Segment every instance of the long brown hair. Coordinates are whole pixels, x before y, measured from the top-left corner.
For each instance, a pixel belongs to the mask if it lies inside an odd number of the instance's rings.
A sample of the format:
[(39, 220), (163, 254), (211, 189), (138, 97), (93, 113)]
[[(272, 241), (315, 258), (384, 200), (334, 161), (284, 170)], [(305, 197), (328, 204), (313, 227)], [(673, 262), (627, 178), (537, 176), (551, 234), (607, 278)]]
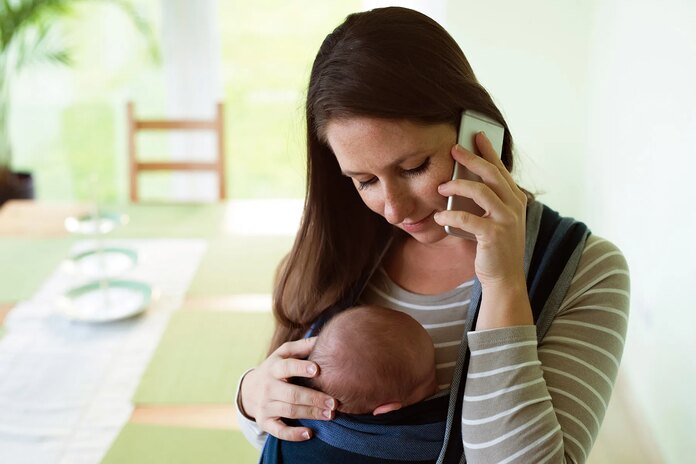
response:
[(478, 111), (501, 123), (505, 129), (501, 160), (510, 172), (513, 166), (513, 141), (505, 120), (488, 93), (478, 82), (464, 54), (453, 38), (434, 20), (416, 11), (399, 7), (387, 7), (349, 15), (322, 43), (311, 70), (306, 103), (307, 143), (307, 189), (302, 220), (292, 249), (279, 268), (273, 295), (273, 307), (276, 323), (269, 354), (286, 341), (299, 339), (319, 315), (346, 294), (351, 287), (374, 263), (386, 236), (395, 233), (395, 229), (363, 203), (350, 179), (342, 175), (337, 161), (326, 139), (326, 127), (330, 120), (360, 116), (412, 121), (424, 124), (448, 123), (457, 129), (461, 113), (465, 108)]

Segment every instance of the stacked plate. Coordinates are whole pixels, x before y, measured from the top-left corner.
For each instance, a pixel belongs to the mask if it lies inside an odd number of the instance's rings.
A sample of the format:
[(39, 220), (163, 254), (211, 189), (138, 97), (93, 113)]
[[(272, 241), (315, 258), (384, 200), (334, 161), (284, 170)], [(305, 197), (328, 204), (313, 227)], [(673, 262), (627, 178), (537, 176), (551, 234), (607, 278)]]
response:
[(73, 288), (64, 294), (59, 301), (58, 308), (62, 313), (72, 319), (88, 322), (107, 322), (130, 318), (143, 312), (151, 302), (151, 287), (146, 283), (130, 280), (106, 279), (98, 281), (93, 281), (81, 286)]
[(133, 317), (145, 311), (152, 299), (152, 290), (149, 284), (139, 281), (120, 278), (126, 273), (136, 267), (138, 258), (136, 251), (124, 247), (106, 246), (100, 238), (118, 227), (128, 223), (128, 216), (121, 214), (99, 212), (65, 219), (65, 227), (70, 233), (97, 237), (95, 246), (71, 255), (67, 264), (70, 271), (79, 276), (84, 283), (72, 288), (63, 294), (58, 303), (58, 311), (71, 319), (87, 322), (109, 322)]

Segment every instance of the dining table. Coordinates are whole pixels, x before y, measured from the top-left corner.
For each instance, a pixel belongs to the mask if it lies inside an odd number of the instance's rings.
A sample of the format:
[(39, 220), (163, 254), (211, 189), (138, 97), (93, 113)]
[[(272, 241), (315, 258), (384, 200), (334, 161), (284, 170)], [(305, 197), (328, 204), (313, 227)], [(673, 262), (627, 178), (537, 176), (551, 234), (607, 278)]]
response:
[[(272, 332), (271, 296), (275, 266), (290, 249), (301, 214), (302, 200), (240, 200), (203, 204), (139, 204), (97, 205), (86, 203), (61, 203), (30, 200), (12, 200), (0, 207), (0, 463), (253, 463), (260, 453), (245, 440), (235, 420), (234, 396), (241, 373), (263, 360)], [(136, 312), (98, 317), (77, 315), (65, 303), (85, 288), (97, 289), (108, 276), (109, 282), (135, 282), (147, 289), (147, 297)], [(126, 250), (133, 263), (110, 269), (84, 265), (80, 260), (94, 250)], [(71, 228), (69, 223), (95, 217), (119, 218), (108, 230)], [(95, 308), (126, 306), (127, 296), (115, 294), (106, 302), (99, 299), (84, 300)]]
[[(12, 200), (0, 207), (0, 463), (168, 463), (257, 463), (260, 453), (245, 440), (235, 419), (234, 397), (241, 374), (265, 358), (273, 326), (271, 293), (275, 268), (290, 249), (301, 217), (302, 200), (285, 200), (237, 200), (204, 204), (137, 203), (98, 206), (90, 203), (61, 203), (31, 200)], [(91, 249), (126, 249), (133, 262), (118, 272), (117, 279), (142, 284), (149, 292), (141, 310), (126, 317), (85, 320), (66, 310), (65, 298), (84, 288), (101, 288), (92, 275), (102, 268), (75, 265)], [(587, 462), (593, 464), (661, 461), (642, 415), (637, 408), (630, 380), (621, 369), (603, 425)], [(118, 218), (107, 231), (74, 228), (75, 221), (91, 217)], [(120, 298), (110, 298), (110, 307), (119, 307)], [(98, 309), (105, 302), (89, 300)]]

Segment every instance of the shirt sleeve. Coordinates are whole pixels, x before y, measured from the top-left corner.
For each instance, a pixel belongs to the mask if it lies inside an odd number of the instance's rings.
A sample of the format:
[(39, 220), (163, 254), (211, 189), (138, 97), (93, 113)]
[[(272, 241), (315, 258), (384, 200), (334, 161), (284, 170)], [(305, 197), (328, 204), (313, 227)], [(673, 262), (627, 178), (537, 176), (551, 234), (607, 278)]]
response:
[(246, 415), (243, 409), (241, 399), (241, 386), (244, 376), (253, 369), (248, 369), (241, 377), (235, 394), (236, 412), (237, 421), (242, 432), (245, 437), (252, 445), (258, 449), (262, 449), (267, 437), (267, 433), (261, 430), (254, 419)]
[(597, 436), (610, 399), (623, 351), (628, 320), (630, 287), (628, 266), (620, 250), (610, 242), (590, 234), (568, 291), (544, 339), (537, 345), (535, 326), (521, 326), (468, 332), (468, 340), (471, 356), (466, 382), (462, 414), (462, 437), (466, 459), (469, 464), (494, 462), (505, 463), (585, 463)]

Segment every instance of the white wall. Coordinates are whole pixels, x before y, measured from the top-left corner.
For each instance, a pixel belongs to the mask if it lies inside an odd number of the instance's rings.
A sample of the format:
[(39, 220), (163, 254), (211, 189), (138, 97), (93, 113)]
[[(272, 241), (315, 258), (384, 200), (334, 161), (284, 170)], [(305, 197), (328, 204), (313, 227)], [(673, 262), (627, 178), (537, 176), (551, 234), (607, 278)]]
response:
[(546, 0), (517, 1), (449, 1), (445, 25), (462, 47), (480, 81), (489, 90), (507, 118), (521, 154), (521, 184), (547, 192), (538, 198), (563, 213), (584, 220), (595, 233), (616, 243), (626, 255), (632, 275), (631, 317), (622, 370), (635, 399), (636, 415), (645, 419), (644, 427), (651, 430), (666, 462), (684, 462), (684, 457), (696, 455), (696, 445), (688, 434), (696, 424), (696, 363), (691, 359), (696, 350), (696, 311), (687, 290), (696, 283), (696, 248), (691, 237), (696, 237), (695, 191), (696, 175), (696, 4), (687, 0), (655, 1), (616, 0), (583, 2)]
[(593, 2), (562, 2), (550, 0), (528, 0), (524, 2), (490, 0), (485, 2), (471, 1), (449, 1), (445, 26), (462, 48), (479, 80), (495, 100), (509, 124), (517, 148), (515, 173), (520, 184), (535, 192), (543, 193), (537, 198), (568, 216), (579, 216), (583, 207), (577, 194), (582, 187), (583, 157), (586, 152), (588, 33), (592, 16)]
[(395, 1), (383, 0), (363, 0), (363, 10), (372, 10), (370, 9), (392, 6), (398, 6), (413, 9), (429, 16), (441, 24), (445, 24), (446, 20), (446, 16), (447, 0), (399, 0)]
[(591, 98), (588, 125), (588, 152), (585, 160), (587, 176), (584, 180), (585, 216), (595, 229), (618, 244), (627, 256), (632, 276), (632, 310), (623, 365), (638, 401), (668, 462), (685, 462), (696, 456), (696, 445), (691, 435), (696, 422), (696, 363), (692, 360), (696, 349), (696, 311), (689, 291), (696, 283), (696, 221), (694, 184), (696, 172), (696, 6), (693, 2), (673, 0), (660, 2), (620, 0), (598, 4), (593, 32), (589, 79)]

